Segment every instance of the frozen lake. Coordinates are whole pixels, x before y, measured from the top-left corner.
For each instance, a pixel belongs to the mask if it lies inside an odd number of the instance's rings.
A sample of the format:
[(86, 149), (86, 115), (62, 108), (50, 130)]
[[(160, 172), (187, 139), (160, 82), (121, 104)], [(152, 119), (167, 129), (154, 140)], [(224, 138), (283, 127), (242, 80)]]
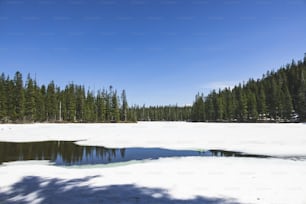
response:
[(0, 125), (0, 203), (65, 203), (69, 202), (78, 203), (154, 203), (306, 203), (306, 160), (306, 124), (239, 124), (167, 122), (144, 122), (135, 124), (52, 124)]

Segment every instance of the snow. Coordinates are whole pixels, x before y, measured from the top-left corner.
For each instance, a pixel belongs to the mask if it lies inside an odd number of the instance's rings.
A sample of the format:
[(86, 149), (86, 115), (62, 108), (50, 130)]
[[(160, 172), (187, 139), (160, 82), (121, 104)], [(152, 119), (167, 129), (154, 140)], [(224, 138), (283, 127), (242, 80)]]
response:
[(234, 202), (243, 203), (306, 203), (305, 191), (306, 171), (306, 162), (276, 159), (232, 158), (188, 157), (186, 158), (162, 159), (153, 161), (109, 168), (65, 168), (45, 165), (25, 164), (20, 169), (13, 165), (6, 165), (0, 168), (0, 200), (20, 202), (25, 198), (29, 201), (36, 203), (49, 201), (53, 199), (54, 203), (60, 203), (66, 201), (70, 203), (79, 203), (86, 198), (95, 203), (104, 199), (110, 203), (118, 200), (124, 203), (136, 203), (132, 200), (134, 196), (138, 197), (140, 203), (171, 203), (174, 199), (174, 203), (199, 201), (216, 200), (221, 201), (212, 203)]
[(81, 140), (76, 144), (85, 145), (104, 146), (109, 148), (132, 147), (158, 147), (172, 149), (217, 149), (235, 151), (239, 151), (252, 154), (258, 154), (280, 156), (306, 155), (306, 124), (251, 124), (247, 123), (243, 124), (231, 123), (197, 123), (175, 122), (141, 122), (136, 124), (37, 124), (15, 125), (0, 125), (0, 141), (26, 142), (33, 141), (62, 140), (74, 141)]
[[(167, 158), (116, 165), (98, 165), (68, 168), (49, 165), (45, 161), (11, 162), (0, 166), (0, 203), (129, 203), (292, 203), (306, 203), (306, 160), (294, 161), (289, 159), (267, 158), (208, 157), (207, 157), (185, 157), (181, 158)], [(218, 149), (240, 151), (249, 153), (279, 156), (297, 155), (306, 156), (306, 124), (232, 124), (210, 123), (156, 122), (144, 122), (135, 124), (39, 124), (17, 125), (0, 125), (0, 141), (12, 141), (16, 142), (29, 141), (62, 140), (83, 140), (77, 144), (88, 145), (99, 145), (109, 147), (160, 147), (172, 149)]]

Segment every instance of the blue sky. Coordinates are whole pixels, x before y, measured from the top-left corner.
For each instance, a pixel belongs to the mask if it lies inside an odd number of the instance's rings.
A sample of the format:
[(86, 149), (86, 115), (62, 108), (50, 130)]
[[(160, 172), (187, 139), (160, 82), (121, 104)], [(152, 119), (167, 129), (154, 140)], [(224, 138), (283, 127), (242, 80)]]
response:
[(56, 84), (63, 86), (72, 81), (94, 90), (112, 85), (119, 90), (126, 89), (129, 103), (142, 105), (191, 104), (197, 91), (207, 93), (212, 89), (236, 84), (251, 77), (260, 78), (267, 70), (276, 69), (294, 59), (299, 60), (303, 58), (306, 51), (306, 0), (300, 0), (146, 0), (66, 0), (0, 0), (0, 71), (12, 76), (18, 70), (25, 74), (36, 75), (40, 84), (54, 80)]

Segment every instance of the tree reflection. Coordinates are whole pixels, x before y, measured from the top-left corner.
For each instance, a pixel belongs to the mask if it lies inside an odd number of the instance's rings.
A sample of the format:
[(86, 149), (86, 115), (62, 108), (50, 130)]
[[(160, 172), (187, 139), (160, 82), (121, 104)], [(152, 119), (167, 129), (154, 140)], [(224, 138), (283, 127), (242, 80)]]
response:
[(229, 157), (233, 156), (233, 157), (237, 156), (241, 156), (241, 153), (229, 151), (215, 150), (210, 150), (210, 151), (212, 155), (212, 156), (225, 157)]
[(245, 154), (241, 152), (218, 150), (201, 151), (185, 150), (172, 150), (160, 148), (126, 148), (118, 149), (93, 146), (81, 146), (77, 145), (73, 142), (63, 141), (48, 141), (46, 142), (13, 143), (11, 142), (0, 142), (0, 164), (4, 162), (30, 160), (48, 160), (57, 165), (73, 165), (96, 164), (105, 164), (115, 162), (135, 161), (136, 160), (156, 159), (168, 157), (200, 156), (232, 157), (246, 157), (267, 158), (268, 156), (263, 155)]
[(103, 147), (80, 146), (73, 143), (75, 142), (59, 141), (48, 141), (46, 142), (38, 142), (20, 143), (4, 142), (0, 142), (0, 163), (13, 161), (32, 160), (48, 160), (54, 162), (61, 163), (65, 165), (69, 165), (81, 163), (85, 161), (88, 163), (95, 160), (104, 160), (109, 162), (116, 158), (117, 154), (123, 158), (125, 154), (125, 149), (110, 149)]

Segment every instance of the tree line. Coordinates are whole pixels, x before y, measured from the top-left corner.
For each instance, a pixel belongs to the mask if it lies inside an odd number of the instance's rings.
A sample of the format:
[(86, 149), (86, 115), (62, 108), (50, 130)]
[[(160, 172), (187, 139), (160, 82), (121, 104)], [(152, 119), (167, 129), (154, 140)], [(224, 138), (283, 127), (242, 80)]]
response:
[(15, 74), (13, 79), (3, 73), (0, 78), (0, 121), (4, 123), (11, 122), (62, 122), (119, 122), (136, 121), (136, 119), (132, 113), (128, 109), (128, 104), (125, 90), (122, 91), (120, 97), (115, 89), (111, 85), (108, 90), (107, 89), (99, 90), (95, 93), (89, 90), (85, 90), (84, 86), (76, 85), (72, 83), (67, 85), (63, 90), (52, 81), (47, 85), (38, 85), (35, 79), (32, 79), (30, 75), (28, 75), (25, 83), (23, 82), (23, 78), (21, 73), (17, 71)]
[(192, 106), (179, 106), (175, 105), (161, 106), (138, 106), (140, 105), (129, 106), (125, 90), (119, 95), (116, 89), (111, 86), (107, 89), (98, 90), (97, 92), (86, 90), (83, 85), (67, 84), (63, 90), (52, 81), (46, 85), (38, 85), (35, 78), (33, 80), (29, 74), (24, 82), (21, 72), (16, 72), (13, 79), (3, 73), (0, 77), (0, 122), (4, 123), (15, 122), (123, 122), (150, 121), (192, 121), (196, 122), (211, 121), (227, 121), (231, 122), (236, 121), (242, 122), (271, 121), (291, 121), (306, 120), (306, 53), (304, 59), (305, 60), (296, 62), (294, 61), (276, 71), (269, 71), (260, 79), (255, 80), (251, 78), (245, 83), (239, 84), (232, 88), (219, 89), (218, 91), (214, 90), (206, 96), (203, 94), (198, 93)]
[(242, 122), (253, 121), (291, 121), (306, 120), (306, 84), (305, 80), (306, 74), (306, 53), (304, 59), (305, 60), (296, 62), (292, 60), (292, 63), (280, 68), (278, 71), (269, 71), (259, 80), (249, 79), (247, 83), (237, 85), (233, 88), (226, 88), (218, 91), (214, 90), (206, 96), (198, 93), (195, 98), (192, 108), (191, 119), (193, 121), (238, 121)]
[(181, 107), (176, 105), (160, 106), (152, 106), (146, 107), (145, 105), (141, 107), (136, 105), (130, 108), (130, 111), (132, 111), (138, 121), (188, 121), (190, 120), (191, 110), (191, 106), (183, 106)]
[(82, 85), (76, 85), (72, 83), (65, 86), (63, 90), (52, 81), (46, 85), (38, 85), (36, 79), (32, 79), (30, 75), (27, 76), (25, 84), (21, 73), (17, 71), (12, 79), (3, 73), (0, 78), (0, 122), (5, 123), (10, 123), (15, 122), (19, 123), (34, 122), (125, 122), (148, 121), (185, 121), (190, 120), (191, 106), (180, 107), (176, 105), (162, 106), (141, 106), (135, 105), (129, 107), (125, 90), (123, 90), (119, 98), (116, 90), (110, 85), (109, 89), (98, 90), (96, 94), (93, 91), (87, 90)]

